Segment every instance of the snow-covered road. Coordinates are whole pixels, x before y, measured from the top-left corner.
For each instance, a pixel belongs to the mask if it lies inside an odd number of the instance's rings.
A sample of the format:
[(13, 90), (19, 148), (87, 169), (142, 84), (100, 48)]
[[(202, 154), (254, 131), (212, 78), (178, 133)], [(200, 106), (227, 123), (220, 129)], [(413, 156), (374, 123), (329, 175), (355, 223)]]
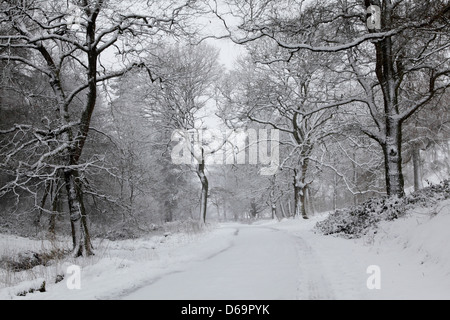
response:
[(229, 248), (193, 265), (183, 271), (170, 274), (163, 277), (125, 297), (125, 299), (251, 299), (297, 299), (298, 280), (294, 276), (299, 274), (300, 259), (297, 240), (287, 233), (264, 227), (243, 227), (236, 228), (234, 240)]
[[(170, 299), (178, 300), (189, 299), (199, 300), (216, 299), (245, 299), (266, 300), (289, 299), (334, 299), (335, 295), (328, 278), (329, 273), (323, 266), (320, 258), (307, 240), (298, 235), (269, 226), (254, 226), (236, 225), (232, 244), (226, 249), (188, 266), (185, 270), (168, 274), (123, 297), (125, 299), (139, 300)], [(364, 277), (360, 277), (360, 284), (365, 284)]]

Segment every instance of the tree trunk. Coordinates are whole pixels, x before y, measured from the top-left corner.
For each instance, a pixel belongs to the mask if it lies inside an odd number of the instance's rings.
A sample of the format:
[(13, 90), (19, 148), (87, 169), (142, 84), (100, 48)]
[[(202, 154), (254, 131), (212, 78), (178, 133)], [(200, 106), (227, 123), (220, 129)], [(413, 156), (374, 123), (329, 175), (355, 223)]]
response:
[(306, 199), (305, 190), (307, 186), (306, 181), (306, 174), (308, 167), (308, 161), (304, 159), (302, 165), (301, 170), (295, 169), (294, 172), (295, 176), (294, 181), (295, 203), (295, 216), (298, 217), (302, 216), (303, 219), (308, 219), (306, 208)]
[(305, 189), (306, 200), (305, 200), (309, 210), (310, 214), (314, 215), (316, 210), (315, 209), (314, 201), (312, 196), (311, 194), (311, 190), (309, 186), (308, 185)]
[(289, 217), (292, 217), (293, 216), (291, 204), (291, 198), (288, 203), (288, 211)]
[(294, 184), (294, 218), (297, 218), (300, 214), (301, 210), (300, 206), (301, 206), (300, 196), (302, 191), (300, 187), (297, 186), (296, 181)]
[(414, 177), (414, 190), (417, 191), (421, 189), (422, 187), (422, 183), (421, 164), (420, 153), (420, 149), (419, 145), (413, 143), (412, 148), (412, 157), (413, 161)]
[(49, 234), (49, 238), (52, 240), (56, 238), (56, 215), (54, 214), (52, 214), (49, 219), (49, 226), (48, 230)]
[(333, 211), (336, 211), (337, 209), (337, 201), (338, 191), (337, 193), (338, 181), (337, 174), (335, 174), (334, 176), (334, 180), (333, 197)]
[(61, 199), (61, 191), (60, 186), (58, 182), (54, 182), (54, 187), (52, 199), (52, 210), (53, 214), (50, 216), (49, 221), (49, 230), (48, 228), (49, 234), (51, 239), (55, 239), (56, 235), (56, 220), (57, 218), (56, 213), (60, 213), (62, 212)]
[(385, 160), (386, 189), (388, 196), (396, 196), (401, 198), (405, 195), (404, 190), (404, 178), (402, 170), (402, 157), (401, 152), (402, 148), (401, 141), (401, 125), (397, 122), (393, 120), (390, 124), (388, 120), (388, 130), (385, 144), (383, 148)]
[(300, 217), (301, 215), (304, 220), (309, 219), (306, 210), (306, 205), (305, 200), (304, 189), (296, 186), (295, 191), (295, 217)]
[(295, 192), (295, 217), (300, 217), (301, 215), (304, 219), (308, 219), (307, 212), (306, 214), (305, 197), (305, 189), (302, 185), (297, 183), (294, 188)]
[[(163, 217), (165, 223), (174, 221), (173, 220), (173, 213), (174, 209), (173, 202), (169, 199), (165, 201), (164, 206), (164, 213)], [(169, 197), (169, 195), (166, 196)]]
[[(352, 166), (353, 174), (353, 184), (356, 188), (358, 185), (358, 173), (356, 163), (356, 155), (354, 151), (353, 156)], [(353, 203), (356, 207), (358, 204), (358, 195), (359, 194), (355, 193), (353, 195)]]
[(306, 210), (306, 192), (305, 194), (306, 189), (304, 188), (300, 196), (301, 206), (301, 212), (302, 218), (306, 220), (309, 219)]
[(81, 191), (79, 186), (78, 175), (76, 171), (71, 170), (65, 172), (65, 178), (68, 201), (71, 224), (72, 228), (73, 248), (74, 257), (79, 257), (85, 254), (88, 256), (93, 255), (91, 242), (87, 223), (86, 214)]
[(284, 205), (283, 206), (283, 201), (280, 202), (281, 210), (281, 211), (283, 218), (287, 218), (287, 217)]
[(205, 173), (205, 167), (204, 158), (202, 155), (202, 161), (198, 166), (198, 168), (197, 173), (201, 183), (202, 187), (201, 193), (200, 210), (200, 220), (204, 225), (206, 222), (207, 208), (209, 183)]
[(43, 210), (49, 194), (53, 191), (51, 190), (52, 186), (52, 182), (46, 182), (45, 184), (45, 188), (43, 196), (41, 202), (41, 207), (35, 220), (36, 232), (38, 235), (40, 223), (43, 212)]

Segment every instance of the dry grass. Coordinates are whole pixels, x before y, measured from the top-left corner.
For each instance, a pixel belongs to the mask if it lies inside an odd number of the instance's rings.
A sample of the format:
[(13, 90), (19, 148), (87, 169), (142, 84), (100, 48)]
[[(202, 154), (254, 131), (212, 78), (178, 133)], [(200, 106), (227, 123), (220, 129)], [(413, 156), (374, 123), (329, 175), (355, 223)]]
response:
[(67, 238), (54, 241), (40, 240), (33, 240), (12, 236), (1, 236), (0, 241), (0, 288), (10, 287), (25, 281), (31, 281), (38, 278), (52, 279), (61, 273), (61, 266), (70, 258)]

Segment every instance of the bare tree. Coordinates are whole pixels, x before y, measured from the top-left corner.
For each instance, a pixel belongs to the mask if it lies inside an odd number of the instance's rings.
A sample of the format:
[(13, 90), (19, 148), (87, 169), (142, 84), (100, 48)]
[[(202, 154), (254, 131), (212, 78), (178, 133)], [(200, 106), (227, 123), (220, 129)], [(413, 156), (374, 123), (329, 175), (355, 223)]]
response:
[[(265, 53), (266, 48), (257, 47), (253, 56), (253, 61), (244, 61), (239, 73), (242, 74), (239, 88), (230, 92), (224, 92), (229, 105), (235, 106), (234, 117), (246, 118), (259, 125), (276, 129), (283, 133), (285, 137), (281, 144), (288, 150), (280, 162), (280, 169), (288, 169), (292, 171), (294, 176), (294, 183), (295, 215), (307, 219), (306, 204), (306, 190), (313, 181), (309, 171), (311, 158), (315, 147), (319, 145), (325, 138), (333, 132), (328, 124), (333, 115), (326, 109), (316, 113), (316, 104), (312, 98), (322, 93), (317, 89), (322, 81), (323, 73), (320, 65), (311, 62), (311, 55), (304, 55), (295, 60), (295, 63), (275, 62), (268, 65), (253, 65), (258, 55), (268, 55), (272, 53)], [(315, 61), (319, 61), (318, 56)]]
[[(201, 184), (200, 219), (205, 224), (209, 192), (209, 183), (206, 172), (206, 158), (218, 151), (221, 147), (206, 143), (202, 134), (205, 127), (203, 122), (205, 109), (213, 96), (214, 83), (218, 80), (220, 68), (218, 61), (218, 50), (208, 45), (192, 46), (173, 45), (161, 49), (164, 53), (155, 61), (150, 62), (159, 66), (157, 72), (159, 80), (148, 88), (147, 94), (150, 105), (149, 111), (155, 119), (159, 119), (161, 129), (171, 131), (174, 142), (179, 141), (178, 145), (184, 148), (184, 157), (188, 158), (187, 164), (193, 163), (195, 167), (195, 172)], [(174, 152), (182, 151), (175, 147)]]
[[(447, 91), (446, 94), (437, 99), (431, 104), (429, 108), (421, 110), (412, 116), (405, 124), (405, 132), (403, 139), (405, 150), (405, 155), (403, 160), (404, 164), (412, 163), (413, 171), (413, 183), (415, 191), (423, 187), (423, 174), (424, 158), (421, 154), (435, 148), (443, 148), (444, 152), (450, 137), (449, 99), (450, 95), (450, 91)], [(419, 81), (418, 86), (422, 85)]]
[[(81, 159), (90, 129), (91, 120), (98, 100), (98, 85), (116, 77), (120, 77), (136, 66), (143, 66), (136, 46), (150, 45), (164, 34), (174, 35), (187, 33), (185, 21), (192, 12), (194, 1), (171, 1), (164, 5), (150, 1), (143, 5), (125, 9), (118, 3), (106, 0), (58, 1), (20, 0), (8, 1), (0, 3), (0, 25), (8, 31), (5, 35), (0, 36), (0, 48), (8, 50), (1, 52), (0, 60), (23, 65), (27, 68), (38, 71), (46, 77), (49, 85), (53, 92), (55, 103), (54, 109), (58, 110), (58, 122), (55, 128), (42, 130), (19, 125), (0, 133), (19, 135), (26, 132), (30, 138), (15, 146), (7, 157), (11, 158), (20, 151), (43, 145), (47, 150), (17, 173), (16, 179), (2, 188), (1, 192), (17, 188), (22, 188), (33, 179), (45, 179), (55, 176), (62, 171), (66, 189), (73, 235), (75, 256), (93, 254), (87, 222), (87, 214), (83, 199), (83, 182), (82, 171), (92, 163), (82, 163)], [(118, 68), (107, 62), (105, 57), (115, 53), (122, 54), (126, 52), (125, 64)], [(31, 53), (29, 57), (18, 55), (16, 50), (26, 50)], [(81, 101), (81, 109), (78, 113), (73, 107), (76, 101)], [(61, 163), (49, 163), (57, 156), (62, 157)], [(124, 39), (131, 39), (129, 45)]]
[[(360, 88), (356, 93), (341, 97), (341, 92), (335, 91), (317, 110), (357, 103), (364, 105), (373, 124), (371, 127), (359, 126), (360, 130), (379, 143), (385, 157), (385, 168), (386, 190), (389, 195), (402, 197), (404, 193), (404, 181), (402, 167), (402, 142), (403, 124), (415, 113), (426, 106), (449, 87), (449, 64), (448, 47), (450, 5), (445, 1), (368, 0), (364, 1), (317, 1), (310, 3), (303, 1), (255, 1), (237, 0), (231, 2), (228, 14), (241, 20), (237, 27), (232, 26), (216, 7), (213, 12), (222, 20), (228, 32), (224, 37), (229, 37), (237, 43), (244, 44), (256, 41), (268, 41), (276, 47), (277, 56), (264, 57), (262, 62), (289, 61), (305, 50), (314, 52), (331, 53), (335, 59), (342, 60), (342, 54), (347, 55), (346, 69), (334, 68), (334, 71), (344, 76), (349, 73), (347, 86), (356, 84)], [(420, 77), (424, 84), (419, 92), (408, 88), (411, 79)], [(366, 14), (375, 8), (376, 13)]]

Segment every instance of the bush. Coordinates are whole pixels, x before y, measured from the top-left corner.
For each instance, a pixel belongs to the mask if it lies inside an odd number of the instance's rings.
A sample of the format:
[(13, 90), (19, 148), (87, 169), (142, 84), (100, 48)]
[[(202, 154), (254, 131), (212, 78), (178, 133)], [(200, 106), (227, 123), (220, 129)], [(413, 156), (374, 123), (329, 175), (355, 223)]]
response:
[(450, 180), (446, 180), (437, 185), (433, 185), (400, 199), (396, 197), (391, 197), (373, 198), (361, 205), (345, 209), (338, 210), (322, 222), (317, 223), (315, 229), (325, 235), (337, 234), (349, 238), (358, 238), (366, 234), (372, 228), (376, 228), (380, 221), (391, 221), (403, 216), (411, 209), (417, 207), (428, 207), (436, 203), (450, 198)]
[(14, 272), (18, 272), (31, 269), (37, 266), (47, 266), (51, 262), (55, 260), (59, 260), (65, 258), (71, 251), (67, 249), (62, 249), (56, 248), (51, 250), (42, 252), (38, 252), (28, 251), (20, 253), (15, 258), (11, 257), (4, 256), (0, 258), (0, 267), (4, 269), (10, 270)]
[(20, 292), (16, 295), (20, 297), (25, 297), (26, 295), (30, 293), (31, 294), (35, 292), (39, 292), (43, 293), (46, 292), (46, 283), (44, 280), (41, 285), (37, 288), (30, 288), (29, 290)]

